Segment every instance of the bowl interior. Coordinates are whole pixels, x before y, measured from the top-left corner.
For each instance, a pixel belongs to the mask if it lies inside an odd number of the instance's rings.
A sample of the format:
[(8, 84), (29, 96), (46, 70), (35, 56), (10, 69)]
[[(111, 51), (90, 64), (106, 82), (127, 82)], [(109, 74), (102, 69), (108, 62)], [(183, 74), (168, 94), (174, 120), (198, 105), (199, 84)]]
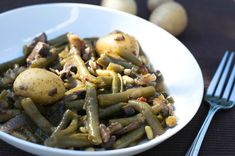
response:
[(0, 28), (1, 36), (0, 55), (5, 57), (0, 57), (0, 63), (4, 62), (22, 55), (22, 46), (30, 41), (38, 33), (45, 32), (50, 39), (66, 32), (72, 32), (77, 34), (81, 37), (87, 37), (102, 36), (114, 30), (121, 30), (136, 37), (154, 68), (160, 70), (163, 74), (167, 88), (175, 100), (175, 111), (178, 121), (177, 126), (166, 131), (166, 133), (152, 140), (133, 147), (118, 150), (102, 151), (96, 152), (74, 151), (64, 150), (51, 148), (23, 141), (2, 132), (0, 132), (1, 138), (7, 142), (26, 151), (40, 155), (48, 155), (57, 154), (58, 156), (87, 155), (128, 155), (135, 154), (148, 149), (160, 143), (176, 133), (180, 130), (193, 118), (199, 107), (202, 99), (203, 91), (203, 80), (201, 71), (195, 59), (186, 47), (174, 37), (162, 29), (142, 19), (135, 16), (101, 7), (89, 5), (68, 3), (61, 3), (59, 4), (49, 4), (26, 7), (7, 12), (0, 15)]

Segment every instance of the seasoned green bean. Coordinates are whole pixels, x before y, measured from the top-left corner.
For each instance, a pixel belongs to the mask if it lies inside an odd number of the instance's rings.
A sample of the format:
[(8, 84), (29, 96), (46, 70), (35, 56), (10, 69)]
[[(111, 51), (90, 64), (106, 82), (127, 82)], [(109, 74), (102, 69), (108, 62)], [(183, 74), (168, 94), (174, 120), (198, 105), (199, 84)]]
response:
[(60, 135), (56, 137), (52, 137), (46, 140), (45, 143), (46, 146), (55, 147), (65, 148), (76, 147), (88, 147), (92, 145), (88, 139), (88, 134), (80, 133), (75, 133), (77, 134), (67, 135)]
[(61, 130), (55, 134), (57, 135), (55, 136), (63, 135), (67, 135), (72, 134), (77, 130), (78, 126), (78, 120), (79, 119), (75, 118), (74, 119), (73, 118), (71, 122), (66, 129)]
[(84, 99), (78, 99), (80, 100), (69, 101), (65, 101), (65, 105), (66, 109), (70, 109), (78, 111), (82, 110), (84, 105), (85, 101)]
[(129, 89), (125, 91), (120, 93), (110, 94), (102, 94), (98, 95), (98, 97), (99, 105), (104, 106), (105, 106), (121, 102), (126, 102), (130, 99), (134, 99), (144, 96), (142, 97), (146, 97), (153, 96), (155, 93), (155, 88), (151, 86), (147, 87), (142, 87)]
[(0, 94), (0, 100), (4, 100), (6, 97), (8, 93), (7, 90), (2, 90)]
[(141, 126), (145, 121), (145, 119), (143, 118), (139, 118), (141, 117), (138, 118), (126, 126), (119, 130), (114, 133), (117, 135), (121, 135), (129, 132), (132, 131), (137, 128)]
[(64, 33), (66, 34), (63, 34), (55, 38), (48, 41), (48, 45), (49, 44), (54, 47), (59, 47), (68, 43), (67, 34), (69, 33)]
[(58, 48), (54, 48), (50, 49), (50, 53), (51, 55), (47, 57), (42, 57), (35, 60), (30, 64), (30, 67), (35, 68), (44, 68), (49, 66), (53, 64), (58, 57), (58, 55), (64, 48), (64, 46)]
[(111, 70), (117, 73), (122, 73), (124, 71), (124, 67), (118, 64), (113, 63), (109, 63), (108, 67), (107, 65), (107, 70)]
[(98, 79), (102, 80), (101, 81), (101, 83), (97, 84), (98, 89), (99, 88), (108, 87), (112, 85), (113, 78), (111, 77), (113, 76), (109, 76), (103, 75), (105, 76), (98, 76)]
[(0, 108), (0, 123), (3, 122), (7, 121), (12, 118), (15, 117), (15, 116), (20, 114), (21, 112), (21, 111), (17, 109), (13, 109), (1, 110)]
[(4, 72), (8, 69), (12, 68), (16, 65), (14, 64), (23, 65), (26, 63), (25, 56), (20, 56), (22, 57), (19, 57), (15, 59), (8, 61), (4, 63), (0, 63), (0, 73), (3, 73)]
[(85, 85), (80, 85), (78, 86), (73, 88), (65, 92), (65, 94), (66, 96), (77, 92), (82, 92), (86, 90), (86, 89)]
[(138, 114), (136, 115), (131, 117), (123, 118), (113, 119), (109, 120), (109, 122), (110, 124), (115, 123), (119, 123), (123, 126), (126, 126), (131, 123), (140, 118), (140, 119), (144, 119), (143, 115), (142, 114)]
[(41, 114), (38, 110), (36, 106), (35, 106), (33, 102), (30, 98), (26, 98), (22, 100), (21, 103), (22, 106), (27, 115), (33, 120), (35, 124), (45, 132), (49, 134), (52, 132), (52, 124), (43, 116)]
[(72, 62), (75, 66), (77, 69), (78, 70), (77, 75), (83, 82), (89, 81), (93, 83), (101, 83), (101, 80), (96, 77), (92, 75), (91, 75), (86, 66), (84, 62), (81, 57), (77, 54), (76, 49), (77, 48), (71, 48), (70, 53), (73, 53), (73, 55), (66, 59), (68, 62)]
[[(65, 112), (60, 123), (53, 132), (51, 136), (56, 136), (54, 135), (60, 134), (61, 131), (65, 129), (65, 131), (61, 133), (66, 133), (66, 131), (69, 131), (70, 134), (70, 130), (73, 131), (71, 130), (75, 131), (77, 129), (73, 128), (78, 126), (77, 125), (78, 123), (74, 121), (73, 123), (73, 120), (78, 120), (78, 118), (79, 116), (73, 112), (69, 110), (65, 110), (67, 111)], [(69, 130), (66, 130), (66, 127), (70, 128), (69, 129)]]
[(110, 76), (108, 75), (112, 76), (112, 93), (118, 93), (120, 90), (120, 81), (118, 76), (116, 72), (109, 70), (101, 70), (100, 69), (96, 70), (96, 71), (99, 76)]
[(133, 53), (125, 51), (119, 50), (118, 49), (117, 54), (128, 61), (129, 61), (135, 65), (137, 66), (141, 66), (142, 64), (142, 63)]
[[(31, 43), (26, 45), (23, 50), (24, 56), (0, 65), (0, 110), (0, 130), (17, 137), (31, 142), (57, 148), (63, 148), (69, 150), (90, 150), (95, 151), (100, 148), (105, 149), (117, 149), (127, 147), (134, 146), (144, 139), (153, 139), (157, 136), (163, 134), (167, 128), (172, 128), (176, 123), (176, 118), (173, 112), (173, 99), (168, 95), (163, 82), (163, 77), (160, 71), (153, 71), (149, 62), (142, 51), (139, 51), (138, 41), (133, 37), (121, 32), (114, 32), (109, 35), (117, 33), (113, 38), (107, 38), (107, 40), (102, 40), (102, 38), (81, 38), (77, 35), (72, 33), (66, 33), (48, 41), (45, 32), (33, 39)], [(33, 87), (27, 85), (27, 75), (17, 87), (15, 81), (18, 75), (24, 71), (32, 68), (42, 68), (55, 74), (61, 81), (63, 91), (62, 95), (51, 103), (46, 102), (54, 98), (55, 94), (61, 91), (51, 86), (56, 79), (52, 79), (44, 86), (39, 86), (43, 80), (39, 83), (35, 80)], [(26, 94), (16, 93), (17, 88), (21, 92), (29, 90), (34, 90), (43, 89), (49, 90), (45, 92), (47, 99), (43, 102), (36, 98), (31, 100)], [(159, 101), (158, 95), (162, 93), (163, 101)], [(36, 96), (42, 96), (44, 92), (40, 91)], [(13, 65), (18, 62), (21, 65)], [(10, 66), (15, 68), (8, 69)]]
[(98, 105), (97, 100), (96, 89), (93, 84), (89, 83), (86, 83), (87, 89), (85, 100), (85, 108), (87, 116), (87, 121), (88, 135), (88, 139), (94, 144), (98, 145), (102, 143), (101, 134), (100, 136), (99, 122)]
[(110, 116), (118, 112), (120, 112), (120, 110), (121, 110), (123, 106), (127, 105), (127, 103), (119, 103), (117, 104), (116, 104), (109, 106), (108, 107), (99, 109), (99, 118), (102, 119)]
[(109, 64), (109, 63), (113, 63), (123, 66), (125, 68), (126, 68), (130, 69), (134, 67), (136, 65), (131, 64), (127, 61), (122, 59), (114, 58), (110, 56), (108, 56), (104, 54), (103, 54), (98, 58), (97, 62), (98, 64), (106, 68)]
[(26, 116), (24, 114), (20, 114), (18, 115), (6, 122), (0, 126), (0, 130), (4, 132), (9, 133), (15, 130), (27, 125)]
[(159, 121), (155, 118), (153, 113), (152, 110), (151, 105), (150, 107), (147, 103), (136, 100), (130, 100), (129, 99), (128, 104), (134, 108), (138, 111), (141, 112), (146, 119), (148, 123), (151, 127), (153, 129), (154, 135), (155, 136), (160, 135), (164, 133), (164, 130)]
[(130, 132), (125, 135), (124, 135), (113, 144), (113, 148), (116, 149), (122, 148), (126, 147), (132, 143), (135, 142), (144, 136), (145, 132), (144, 126), (142, 126), (140, 127), (135, 130)]

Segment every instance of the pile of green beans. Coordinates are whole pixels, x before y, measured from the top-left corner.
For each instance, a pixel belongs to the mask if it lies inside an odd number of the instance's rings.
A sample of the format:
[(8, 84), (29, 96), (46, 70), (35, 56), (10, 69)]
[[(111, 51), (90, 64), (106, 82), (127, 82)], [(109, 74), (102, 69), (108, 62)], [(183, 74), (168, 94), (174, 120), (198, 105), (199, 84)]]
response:
[[(96, 51), (96, 41), (100, 38), (88, 38), (82, 39), (77, 36), (70, 33), (66, 33), (51, 40), (46, 40), (45, 32), (40, 36), (35, 38), (31, 44), (24, 46), (23, 56), (15, 59), (6, 63), (0, 64), (0, 130), (22, 139), (47, 146), (75, 150), (79, 150), (116, 149), (128, 147), (138, 144), (143, 139), (151, 139), (156, 138), (164, 133), (167, 129), (176, 125), (176, 121), (170, 121), (171, 125), (167, 124), (166, 120), (175, 119), (174, 112), (174, 101), (172, 97), (168, 95), (160, 71), (154, 72), (151, 68), (143, 52), (137, 56), (131, 52), (117, 51), (118, 58), (105, 53), (99, 55)], [(15, 94), (13, 88), (13, 84), (17, 76), (26, 69), (35, 67), (45, 69), (53, 72), (59, 76), (64, 83), (66, 90), (63, 98), (49, 106), (40, 105), (29, 97), (23, 97)], [(38, 41), (44, 42), (50, 47), (49, 56), (37, 58), (30, 64), (27, 63), (27, 59)], [(147, 74), (155, 75), (148, 79)], [(137, 83), (140, 78), (142, 83)]]

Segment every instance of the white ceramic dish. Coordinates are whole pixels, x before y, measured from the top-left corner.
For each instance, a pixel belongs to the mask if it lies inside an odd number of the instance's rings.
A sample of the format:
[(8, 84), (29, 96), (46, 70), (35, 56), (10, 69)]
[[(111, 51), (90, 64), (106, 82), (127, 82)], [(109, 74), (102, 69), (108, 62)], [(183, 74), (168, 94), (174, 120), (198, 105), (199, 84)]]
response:
[(1, 35), (0, 44), (0, 63), (16, 57), (22, 55), (22, 46), (30, 40), (36, 35), (42, 32), (46, 32), (50, 38), (52, 38), (69, 31), (77, 34), (82, 37), (102, 36), (114, 30), (120, 30), (130, 34), (137, 38), (146, 54), (150, 60), (154, 68), (161, 70), (164, 76), (166, 84), (170, 93), (175, 98), (175, 112), (178, 119), (178, 124), (174, 128), (170, 129), (160, 136), (150, 141), (145, 142), (133, 147), (123, 149), (91, 152), (85, 151), (73, 151), (46, 147), (21, 140), (7, 134), (0, 132), (1, 139), (8, 143), (25, 151), (38, 155), (74, 156), (120, 156), (124, 156), (136, 154), (151, 148), (167, 139), (182, 129), (193, 117), (196, 113), (200, 105), (203, 94), (203, 80), (201, 71), (196, 61), (189, 51), (184, 45), (171, 35), (162, 29), (142, 19), (135, 16), (101, 7), (89, 5), (68, 3), (62, 3), (58, 4), (54, 4), (38, 5), (16, 9), (2, 14), (0, 14), (0, 31)]

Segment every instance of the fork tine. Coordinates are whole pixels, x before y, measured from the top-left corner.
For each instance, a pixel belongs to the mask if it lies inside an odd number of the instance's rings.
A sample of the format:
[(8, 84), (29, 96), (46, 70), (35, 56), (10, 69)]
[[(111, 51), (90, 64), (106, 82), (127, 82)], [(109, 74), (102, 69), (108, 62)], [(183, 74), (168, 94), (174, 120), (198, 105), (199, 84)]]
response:
[(211, 97), (216, 87), (217, 82), (218, 82), (224, 66), (226, 59), (228, 55), (228, 51), (226, 51), (219, 65), (219, 66), (216, 71), (215, 75), (213, 77), (207, 90), (207, 95), (211, 95)]
[[(235, 76), (235, 64), (234, 64), (231, 74), (226, 87), (222, 97), (223, 99), (227, 99), (229, 96), (230, 91), (233, 85), (234, 80)], [(232, 91), (232, 95), (229, 97), (231, 97), (235, 96), (235, 86)]]
[(235, 102), (235, 84), (232, 90), (231, 97), (230, 95), (229, 101)]
[(221, 95), (224, 85), (224, 84), (226, 80), (226, 78), (228, 74), (230, 67), (232, 63), (233, 55), (234, 57), (234, 53), (233, 51), (230, 55), (226, 65), (225, 66), (224, 70), (222, 74), (222, 77), (221, 77), (218, 85), (216, 89), (215, 95), (213, 96), (219, 97)]

